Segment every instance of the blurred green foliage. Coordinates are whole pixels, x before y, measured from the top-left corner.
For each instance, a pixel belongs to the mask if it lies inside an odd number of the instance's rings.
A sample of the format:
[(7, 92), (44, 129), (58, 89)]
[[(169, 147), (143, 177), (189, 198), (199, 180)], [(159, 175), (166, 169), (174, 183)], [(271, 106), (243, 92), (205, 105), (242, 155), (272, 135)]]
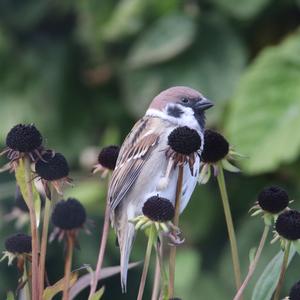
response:
[[(225, 133), (231, 143), (248, 158), (240, 162), (244, 174), (226, 176), (234, 219), (237, 229), (243, 275), (247, 271), (249, 250), (256, 245), (263, 228), (263, 221), (249, 217), (248, 210), (252, 205), (259, 190), (267, 184), (279, 184), (288, 189), (291, 199), (296, 199), (293, 207), (299, 208), (300, 190), (300, 159), (300, 31), (300, 2), (295, 0), (189, 0), (159, 0), (21, 1), (1, 0), (0, 6), (0, 143), (4, 146), (6, 133), (14, 124), (22, 122), (34, 122), (44, 135), (47, 146), (65, 154), (71, 164), (75, 187), (67, 191), (67, 195), (75, 196), (85, 203), (91, 219), (95, 221), (92, 236), (80, 236), (81, 250), (75, 253), (74, 268), (87, 263), (95, 266), (101, 229), (106, 184), (95, 177), (91, 177), (83, 157), (89, 147), (99, 147), (112, 143), (121, 143), (136, 119), (142, 116), (153, 96), (163, 89), (173, 85), (188, 85), (200, 90), (215, 102), (215, 108), (207, 114), (207, 125)], [(208, 185), (197, 187), (189, 206), (182, 216), (181, 225), (187, 242), (178, 252), (177, 295), (185, 299), (231, 299), (234, 289), (232, 270), (225, 223), (216, 183), (213, 179)], [(13, 208), (14, 178), (6, 174), (0, 177), (0, 234), (1, 246), (6, 235), (15, 231), (10, 223), (3, 222), (3, 216)], [(121, 295), (118, 275), (105, 281), (106, 289), (104, 299), (132, 299), (136, 297), (140, 269), (130, 271), (128, 295)], [(54, 282), (62, 277), (63, 246), (55, 242), (49, 246), (47, 263), (50, 281)], [(0, 267), (0, 299), (4, 298), (5, 291), (16, 287), (16, 270), (2, 263)], [(246, 299), (250, 299), (254, 284), (267, 263), (278, 252), (278, 245), (267, 244), (258, 269), (246, 293)], [(299, 277), (299, 258), (295, 258), (287, 273), (285, 293)], [(105, 265), (118, 264), (119, 255), (111, 232)], [(142, 236), (137, 239), (132, 257), (133, 261), (142, 259), (146, 242)], [(150, 297), (151, 285), (149, 280), (146, 299)], [(79, 299), (86, 299), (83, 293)]]

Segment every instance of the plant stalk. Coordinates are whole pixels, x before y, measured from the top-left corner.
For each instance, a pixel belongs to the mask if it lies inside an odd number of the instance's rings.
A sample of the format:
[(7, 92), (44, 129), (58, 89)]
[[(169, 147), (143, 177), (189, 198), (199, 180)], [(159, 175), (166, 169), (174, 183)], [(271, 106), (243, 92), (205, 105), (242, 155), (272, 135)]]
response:
[(257, 250), (254, 258), (253, 262), (250, 264), (248, 273), (245, 279), (234, 298), (234, 300), (239, 300), (242, 298), (243, 294), (244, 291), (254, 273), (255, 270), (260, 257), (267, 237), (270, 229), (270, 227), (269, 225), (265, 225), (263, 233)]
[[(160, 264), (157, 255), (156, 260), (155, 271), (153, 287), (152, 289), (152, 293), (151, 300), (157, 300), (158, 298), (159, 293), (160, 289), (160, 283), (161, 279), (160, 270)], [(159, 251), (158, 249), (155, 251)]]
[[(182, 191), (183, 173), (183, 165), (178, 166), (178, 177), (176, 189), (175, 208), (175, 213), (173, 221), (173, 223), (177, 228), (179, 224), (180, 203)], [(174, 290), (175, 274), (176, 254), (176, 247), (174, 246), (170, 248), (169, 269), (169, 298), (173, 298), (174, 296)]]
[(238, 291), (241, 285), (241, 275), (239, 259), (237, 243), (235, 233), (229, 202), (228, 197), (225, 181), (223, 169), (220, 161), (218, 164), (218, 171), (217, 179), (221, 195), (225, 216), (228, 232), (229, 239), (230, 243), (232, 259), (235, 278), (236, 288), (237, 292)]
[(145, 284), (149, 266), (151, 255), (153, 245), (156, 234), (156, 230), (154, 226), (155, 225), (151, 225), (149, 235), (148, 240), (145, 257), (144, 262), (143, 270), (141, 279), (138, 293), (137, 300), (142, 300), (144, 291)]
[(291, 243), (290, 241), (286, 241), (284, 252), (283, 262), (282, 263), (281, 270), (278, 282), (276, 287), (275, 294), (273, 300), (278, 300), (280, 299), (280, 295), (281, 289), (283, 284), (286, 271), (288, 262), (289, 255)]
[(39, 295), (39, 272), (38, 274), (39, 268), (39, 262), (38, 264), (39, 256), (39, 247), (37, 225), (33, 198), (32, 181), (31, 164), (29, 156), (23, 158), (25, 173), (25, 178), (28, 196), (28, 205), (30, 217), (31, 232), (32, 242), (32, 300), (40, 300)]
[(74, 244), (74, 240), (73, 236), (69, 233), (67, 233), (67, 249), (65, 265), (64, 278), (64, 285), (63, 296), (62, 300), (69, 300), (69, 290), (70, 286), (71, 268), (72, 260)]

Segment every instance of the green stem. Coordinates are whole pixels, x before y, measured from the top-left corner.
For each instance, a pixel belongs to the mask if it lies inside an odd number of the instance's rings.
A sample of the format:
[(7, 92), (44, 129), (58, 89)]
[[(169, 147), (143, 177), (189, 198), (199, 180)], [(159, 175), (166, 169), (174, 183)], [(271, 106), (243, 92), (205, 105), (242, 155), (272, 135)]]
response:
[(39, 248), (38, 243), (38, 233), (37, 229), (36, 216), (34, 206), (33, 195), (32, 184), (32, 180), (31, 163), (29, 157), (24, 157), (23, 161), (24, 163), (25, 174), (25, 178), (28, 196), (28, 205), (30, 217), (31, 230), (32, 244), (32, 300), (39, 300), (39, 281), (38, 270), (39, 272), (38, 263), (38, 252)]
[(290, 241), (286, 241), (284, 252), (283, 262), (282, 263), (281, 270), (275, 293), (273, 300), (278, 300), (280, 299), (280, 295), (281, 289), (283, 284), (286, 271), (288, 262), (289, 255), (291, 243)]
[(64, 283), (63, 296), (62, 300), (69, 300), (69, 290), (70, 286), (71, 270), (72, 260), (74, 244), (74, 240), (73, 236), (70, 235), (72, 234), (67, 234), (67, 251), (65, 263)]
[(228, 197), (223, 170), (221, 163), (220, 161), (218, 164), (218, 173), (217, 178), (220, 191), (224, 210), (227, 227), (229, 238), (230, 243), (233, 266), (235, 278), (236, 287), (237, 291), (238, 291), (241, 285), (241, 276), (239, 259), (236, 238), (232, 218), (229, 202)]
[[(177, 228), (179, 224), (180, 203), (182, 191), (183, 173), (183, 167), (182, 165), (178, 167), (178, 177), (176, 189), (175, 208), (175, 213), (173, 221), (173, 223)], [(176, 254), (176, 247), (174, 246), (170, 248), (169, 269), (169, 298), (174, 298), (174, 290), (175, 274)]]
[(27, 267), (27, 260), (25, 260), (24, 264), (23, 281), (27, 281), (24, 287), (25, 298), (26, 300), (30, 300), (31, 298), (30, 290), (29, 285), (29, 281)]
[(45, 264), (47, 248), (48, 232), (49, 224), (51, 209), (51, 202), (46, 196), (45, 203), (44, 214), (43, 225), (41, 242), (40, 261), (39, 271), (40, 283), (40, 297), (42, 298), (44, 288), (45, 270)]
[(154, 225), (151, 225), (149, 234), (146, 252), (145, 257), (143, 270), (138, 293), (137, 300), (142, 300), (145, 284), (149, 266), (151, 255), (153, 244), (156, 237), (156, 230)]
[(269, 225), (265, 225), (263, 233), (257, 250), (254, 258), (253, 262), (250, 264), (248, 273), (243, 283), (239, 289), (235, 297), (234, 296), (234, 300), (240, 300), (246, 287), (254, 273), (255, 270), (259, 259), (261, 255), (267, 237), (270, 229), (270, 227)]
[(158, 261), (159, 263), (161, 277), (162, 285), (162, 296), (161, 298), (162, 300), (169, 299), (168, 294), (168, 280), (166, 271), (164, 267), (163, 259), (162, 254), (162, 247), (160, 250), (158, 246), (156, 249)]
[[(151, 300), (157, 300), (159, 294), (160, 286), (161, 277), (160, 272), (160, 265), (158, 259), (158, 257), (156, 257), (155, 272), (154, 277), (154, 281), (153, 285), (152, 292)], [(155, 250), (158, 251), (160, 250)]]

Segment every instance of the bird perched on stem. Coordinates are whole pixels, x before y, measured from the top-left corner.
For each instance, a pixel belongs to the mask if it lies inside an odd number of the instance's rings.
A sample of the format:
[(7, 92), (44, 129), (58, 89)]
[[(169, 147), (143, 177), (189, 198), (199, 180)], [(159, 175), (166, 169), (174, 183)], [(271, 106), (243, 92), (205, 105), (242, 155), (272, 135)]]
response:
[[(202, 142), (198, 154), (202, 151), (203, 145), (203, 135), (205, 124), (205, 118), (204, 111), (214, 105), (197, 91), (188, 87), (178, 86), (167, 89), (154, 98), (144, 116), (133, 127), (121, 147), (116, 166), (109, 185), (108, 200), (110, 204), (110, 216), (112, 225), (116, 231), (121, 255), (121, 283), (123, 292), (126, 292), (128, 262), (135, 234), (134, 224), (129, 221), (142, 214), (142, 208), (146, 200), (150, 197), (158, 195), (171, 200), (174, 205), (178, 172), (178, 167), (168, 168), (169, 160), (166, 151), (170, 148), (168, 144), (168, 136), (174, 129), (180, 126), (186, 126), (198, 132)], [(184, 165), (182, 195), (180, 210), (182, 212), (189, 200), (196, 185), (200, 166), (200, 157), (197, 155), (193, 162), (193, 168), (188, 164)], [(164, 180), (168, 172), (168, 181)]]

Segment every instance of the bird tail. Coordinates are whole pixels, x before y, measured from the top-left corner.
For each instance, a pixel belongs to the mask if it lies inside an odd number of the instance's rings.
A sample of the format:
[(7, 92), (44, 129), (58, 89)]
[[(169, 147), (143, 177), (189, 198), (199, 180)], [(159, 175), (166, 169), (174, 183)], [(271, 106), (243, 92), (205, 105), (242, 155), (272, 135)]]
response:
[(122, 230), (118, 236), (119, 243), (120, 247), (121, 259), (120, 257), (121, 273), (121, 282), (122, 292), (126, 294), (127, 285), (127, 281), (128, 265), (131, 251), (134, 240), (135, 235), (135, 231), (134, 224), (128, 223), (127, 223), (126, 227), (122, 229)]

